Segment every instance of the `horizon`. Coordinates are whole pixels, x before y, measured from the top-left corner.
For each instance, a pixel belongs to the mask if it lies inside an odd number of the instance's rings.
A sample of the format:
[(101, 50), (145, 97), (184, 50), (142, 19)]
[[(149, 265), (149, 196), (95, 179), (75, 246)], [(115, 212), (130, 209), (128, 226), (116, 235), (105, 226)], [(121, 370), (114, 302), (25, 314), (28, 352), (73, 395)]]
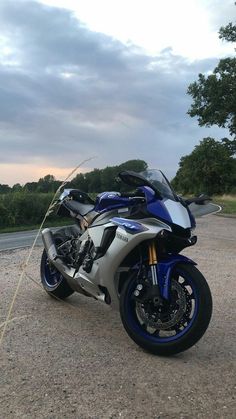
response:
[[(43, 174), (38, 177), (36, 177), (32, 180), (27, 180), (23, 183), (18, 182), (12, 183), (8, 183), (0, 182), (0, 185), (7, 185), (11, 187), (12, 187), (17, 184), (19, 184), (23, 187), (27, 183), (37, 182), (40, 180), (39, 179), (43, 178), (48, 175), (50, 175), (54, 176), (56, 181), (58, 181), (63, 182), (66, 178), (75, 168), (65, 169), (64, 177), (60, 179), (59, 180), (58, 175), (55, 175), (50, 168), (51, 171), (47, 172), (47, 174), (44, 170), (42, 173)], [(88, 167), (84, 166), (86, 167), (79, 167), (78, 169), (71, 178), (71, 180), (77, 175), (82, 173), (83, 174), (89, 173), (99, 168), (96, 167), (92, 168), (93, 167)], [(99, 169), (99, 170), (103, 170), (107, 167), (112, 167), (119, 166), (127, 162), (128, 161), (124, 161), (112, 166), (108, 165)]]

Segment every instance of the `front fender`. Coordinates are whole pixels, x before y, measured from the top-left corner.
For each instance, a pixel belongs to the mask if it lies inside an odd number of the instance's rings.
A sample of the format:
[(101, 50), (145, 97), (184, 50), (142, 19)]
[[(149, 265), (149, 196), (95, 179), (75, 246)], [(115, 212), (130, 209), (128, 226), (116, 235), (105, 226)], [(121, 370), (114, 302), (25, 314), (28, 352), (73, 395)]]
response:
[(172, 272), (175, 266), (180, 263), (183, 264), (190, 264), (197, 265), (194, 261), (182, 255), (178, 254), (174, 255), (171, 255), (157, 264), (157, 274), (160, 291), (162, 297), (168, 300), (170, 297), (171, 278)]

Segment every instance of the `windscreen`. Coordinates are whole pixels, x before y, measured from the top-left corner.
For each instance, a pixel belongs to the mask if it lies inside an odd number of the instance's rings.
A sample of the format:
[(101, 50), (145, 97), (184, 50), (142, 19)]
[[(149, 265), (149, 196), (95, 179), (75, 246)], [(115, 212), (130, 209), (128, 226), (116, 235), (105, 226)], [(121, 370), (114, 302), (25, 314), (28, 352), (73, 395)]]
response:
[(166, 198), (171, 199), (176, 201), (178, 199), (177, 198), (172, 189), (170, 184), (164, 175), (160, 170), (152, 169), (145, 171), (141, 173), (140, 174), (148, 180), (160, 194), (162, 198)]

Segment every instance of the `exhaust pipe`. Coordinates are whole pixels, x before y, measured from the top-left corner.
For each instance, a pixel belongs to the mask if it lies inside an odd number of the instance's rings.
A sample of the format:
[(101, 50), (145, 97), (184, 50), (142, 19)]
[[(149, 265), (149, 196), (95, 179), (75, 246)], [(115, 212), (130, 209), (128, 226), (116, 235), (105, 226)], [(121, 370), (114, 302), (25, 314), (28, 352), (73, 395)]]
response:
[[(47, 228), (42, 231), (42, 238), (45, 250), (51, 263), (53, 264), (68, 281), (70, 286), (72, 286), (72, 282), (75, 283), (75, 281), (73, 277), (75, 273), (75, 269), (74, 268), (70, 268), (65, 265), (63, 261), (58, 254), (57, 248), (52, 231), (48, 228)], [(74, 290), (74, 285), (73, 288)]]
[(52, 262), (56, 260), (58, 256), (55, 241), (52, 233), (50, 229), (48, 228), (47, 228), (42, 231), (42, 237), (43, 243), (49, 259)]

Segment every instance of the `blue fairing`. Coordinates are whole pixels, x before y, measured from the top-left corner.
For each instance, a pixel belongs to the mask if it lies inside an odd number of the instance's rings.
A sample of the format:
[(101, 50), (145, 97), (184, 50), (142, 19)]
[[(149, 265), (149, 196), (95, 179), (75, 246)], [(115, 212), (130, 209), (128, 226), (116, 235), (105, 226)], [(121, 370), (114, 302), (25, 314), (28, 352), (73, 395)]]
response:
[(168, 211), (164, 205), (164, 201), (162, 201), (158, 200), (153, 203), (147, 204), (147, 206), (148, 212), (161, 219), (167, 222), (173, 223), (171, 222), (173, 222)]
[[(137, 189), (141, 192), (141, 196), (146, 196), (142, 203), (146, 206), (146, 212), (151, 215), (171, 225), (178, 225), (183, 228), (195, 227), (195, 221), (189, 209), (182, 204), (175, 196), (172, 200), (171, 196), (167, 198), (158, 196), (152, 188), (148, 186), (142, 186)], [(101, 214), (109, 211), (122, 209), (123, 207), (128, 212), (132, 208), (140, 204), (140, 195), (139, 191), (137, 199), (123, 196), (118, 192), (110, 191), (112, 192), (105, 192), (97, 196), (96, 203), (94, 209), (97, 212)]]
[(97, 198), (94, 210), (98, 212), (105, 212), (116, 208), (129, 207), (131, 204), (130, 199), (125, 197), (121, 197), (119, 193), (115, 192), (105, 192), (98, 196)]
[(163, 260), (156, 265), (157, 272), (158, 282), (160, 288), (161, 296), (166, 299), (169, 299), (170, 287), (171, 277), (172, 271), (175, 265), (180, 264), (191, 264), (196, 265), (196, 263), (190, 259), (182, 255), (178, 254), (174, 255), (170, 255), (164, 260)]
[(155, 192), (149, 187), (143, 186), (145, 187), (140, 187), (139, 189), (145, 194), (147, 202), (147, 209), (149, 213), (167, 222), (172, 223), (172, 220), (170, 216), (168, 211), (164, 205), (165, 199), (157, 199), (155, 195)]
[(147, 228), (143, 226), (143, 225), (139, 223), (128, 219), (115, 217), (110, 220), (110, 221), (129, 232), (129, 233), (134, 234), (140, 233), (147, 230)]

